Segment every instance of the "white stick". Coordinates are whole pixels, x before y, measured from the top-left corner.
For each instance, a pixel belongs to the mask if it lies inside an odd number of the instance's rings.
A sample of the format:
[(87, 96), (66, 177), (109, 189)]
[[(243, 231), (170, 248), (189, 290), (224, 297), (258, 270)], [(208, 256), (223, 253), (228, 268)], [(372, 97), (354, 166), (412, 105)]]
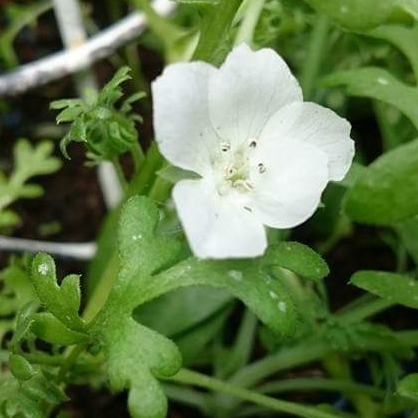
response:
[(36, 253), (39, 252), (46, 252), (51, 254), (69, 257), (84, 260), (89, 260), (95, 255), (96, 249), (96, 244), (92, 242), (82, 243), (65, 243), (44, 241), (32, 240), (12, 237), (0, 236), (0, 249), (3, 251)]
[[(67, 75), (72, 74), (86, 68), (95, 62), (110, 55), (118, 48), (128, 43), (133, 40), (145, 30), (147, 26), (146, 19), (143, 13), (138, 12), (134, 12), (107, 29), (92, 37), (82, 45), (69, 50), (59, 52), (48, 57), (23, 66), (0, 77), (0, 96), (7, 96), (19, 94), (37, 86), (43, 85)], [(176, 8), (176, 3), (166, 0), (153, 0), (153, 7), (158, 13), (164, 16), (169, 16)]]

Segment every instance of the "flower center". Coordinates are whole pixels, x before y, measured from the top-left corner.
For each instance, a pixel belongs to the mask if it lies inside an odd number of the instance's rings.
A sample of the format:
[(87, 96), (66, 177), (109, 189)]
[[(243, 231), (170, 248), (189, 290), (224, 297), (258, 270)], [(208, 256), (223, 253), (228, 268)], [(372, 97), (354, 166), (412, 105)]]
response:
[[(220, 195), (224, 195), (233, 190), (243, 193), (245, 193), (255, 188), (251, 180), (252, 162), (250, 158), (253, 150), (257, 147), (257, 141), (254, 139), (249, 139), (245, 145), (236, 150), (232, 150), (230, 144), (225, 142), (225, 143), (220, 144), (219, 152), (214, 162), (214, 167), (218, 180), (218, 191)], [(266, 169), (263, 163), (259, 162), (256, 166), (259, 173), (264, 173)]]

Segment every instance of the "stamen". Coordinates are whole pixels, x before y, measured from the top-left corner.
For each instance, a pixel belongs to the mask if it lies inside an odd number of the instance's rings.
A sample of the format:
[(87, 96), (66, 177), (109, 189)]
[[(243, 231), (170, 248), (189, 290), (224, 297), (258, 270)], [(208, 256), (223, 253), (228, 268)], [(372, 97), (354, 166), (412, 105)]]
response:
[(264, 173), (266, 171), (266, 167), (263, 165), (265, 164), (259, 163), (258, 166), (259, 173)]
[(257, 146), (257, 142), (254, 140), (253, 140), (249, 143), (249, 147), (251, 148), (255, 148)]
[(220, 148), (222, 152), (226, 152), (230, 150), (231, 147), (230, 144), (226, 143), (222, 143), (220, 146)]

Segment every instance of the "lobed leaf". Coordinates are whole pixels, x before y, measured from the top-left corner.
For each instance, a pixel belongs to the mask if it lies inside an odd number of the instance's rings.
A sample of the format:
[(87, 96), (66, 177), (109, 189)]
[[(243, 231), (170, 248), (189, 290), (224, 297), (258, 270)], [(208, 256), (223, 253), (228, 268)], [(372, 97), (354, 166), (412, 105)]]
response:
[[(287, 335), (293, 332), (296, 319), (295, 308), (291, 297), (283, 283), (269, 275), (268, 271), (270, 266), (278, 263), (275, 257), (270, 257), (247, 260), (217, 261), (201, 260), (191, 257), (172, 266), (178, 257), (179, 243), (170, 237), (157, 235), (155, 231), (160, 215), (155, 204), (145, 197), (134, 197), (127, 202), (122, 211), (119, 235), (119, 248), (122, 268), (113, 290), (92, 331), (101, 342), (106, 356), (109, 377), (112, 387), (117, 390), (130, 388), (128, 402), (131, 413), (135, 418), (155, 418), (165, 416), (167, 406), (165, 396), (157, 381), (157, 377), (167, 377), (176, 373), (181, 365), (180, 353), (172, 341), (134, 321), (132, 314), (134, 308), (173, 290), (188, 286), (201, 285), (222, 288), (239, 298), (256, 313), (263, 322), (280, 335)], [(301, 258), (309, 259), (316, 266), (320, 265), (321, 274), (315, 272), (312, 277), (316, 278), (323, 274), (323, 264), (305, 248), (301, 250), (298, 245), (292, 245), (302, 254)], [(281, 261), (285, 264), (286, 257), (282, 256)]]
[(84, 327), (84, 321), (79, 317), (78, 313), (80, 306), (80, 300), (79, 275), (70, 275), (64, 278), (60, 287), (57, 282), (55, 264), (52, 257), (44, 253), (39, 253), (34, 258), (32, 262), (31, 273), (31, 279), (38, 296), (40, 300), (49, 311), (65, 325), (70, 329), (77, 331), (83, 331)]

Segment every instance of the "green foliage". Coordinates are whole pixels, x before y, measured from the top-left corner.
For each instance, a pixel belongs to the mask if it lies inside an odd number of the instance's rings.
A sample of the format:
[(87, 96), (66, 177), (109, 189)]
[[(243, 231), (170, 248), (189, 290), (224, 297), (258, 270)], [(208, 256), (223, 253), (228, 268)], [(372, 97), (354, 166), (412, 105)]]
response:
[(400, 81), (385, 69), (373, 67), (363, 68), (343, 71), (334, 73), (324, 78), (321, 83), (325, 86), (332, 87), (341, 85), (344, 86), (348, 95), (366, 97), (380, 100), (397, 108), (409, 118), (416, 128), (418, 128), (418, 110), (415, 104), (418, 99), (418, 92), (416, 88)]
[(400, 395), (411, 399), (416, 403), (418, 403), (418, 374), (413, 373), (407, 376), (400, 381), (398, 385), (398, 389), (397, 390)]
[(373, 28), (384, 22), (388, 17), (396, 4), (396, 0), (369, 0), (365, 1), (361, 0), (305, 0), (309, 5), (319, 12), (325, 14), (340, 25), (351, 30), (361, 30)]
[(62, 391), (51, 379), (51, 375), (46, 371), (38, 369), (35, 374), (31, 378), (23, 380), (12, 378), (0, 385), (0, 418), (45, 418), (49, 413), (51, 406), (55, 406), (69, 399)]
[(378, 271), (365, 271), (357, 271), (351, 278), (350, 283), (378, 296), (394, 303), (399, 303), (412, 308), (418, 309), (418, 282), (410, 277), (404, 275), (393, 273)]
[(177, 242), (166, 237), (156, 235), (154, 231), (158, 220), (158, 211), (155, 205), (145, 197), (134, 197), (128, 201), (122, 212), (119, 240), (120, 244), (121, 270), (112, 292), (92, 330), (102, 342), (107, 361), (107, 367), (111, 384), (117, 391), (129, 386), (130, 390), (128, 403), (133, 417), (163, 417), (166, 410), (165, 398), (155, 378), (174, 375), (181, 365), (180, 355), (176, 347), (170, 340), (134, 321), (131, 314), (134, 308), (165, 293), (185, 286), (202, 285), (224, 288), (247, 304), (265, 324), (282, 336), (290, 334), (295, 330), (296, 314), (292, 299), (285, 286), (278, 280), (269, 275), (268, 268), (274, 265), (284, 266), (288, 268), (295, 265), (298, 251), (301, 259), (305, 257), (321, 271), (315, 271), (312, 278), (317, 278), (328, 271), (320, 257), (314, 255), (303, 247), (292, 242), (292, 252), (275, 251), (274, 247), (269, 251), (268, 256), (252, 260), (218, 261), (208, 261), (189, 258), (169, 267), (177, 257), (179, 246)]
[(347, 193), (345, 205), (345, 211), (354, 221), (378, 225), (389, 225), (395, 222), (408, 219), (418, 213), (418, 172), (416, 168), (418, 163), (418, 140), (414, 140), (383, 155), (370, 165)]
[(271, 257), (274, 264), (292, 271), (297, 274), (305, 278), (310, 279), (318, 282), (329, 274), (329, 268), (321, 256), (310, 248), (302, 244), (295, 242), (282, 242), (271, 248), (265, 256), (267, 260)]
[(34, 258), (32, 263), (31, 274), (31, 279), (38, 296), (45, 309), (52, 313), (55, 317), (71, 330), (79, 331), (83, 331), (85, 327), (84, 321), (80, 318), (78, 313), (80, 306), (80, 290), (79, 283), (80, 277), (77, 275), (70, 275), (64, 278), (60, 286), (58, 285), (56, 275), (55, 264), (51, 256), (41, 253)]
[(2, 61), (6, 68), (12, 68), (18, 66), (18, 58), (14, 50), (14, 46), (13, 44), (18, 33), (26, 26), (35, 23), (39, 16), (51, 8), (51, 4), (50, 0), (44, 0), (34, 4), (22, 5), (14, 3), (10, 3), (2, 5), (2, 13), (8, 18), (9, 22), (7, 26), (0, 35), (0, 60)]
[(27, 303), (32, 300), (36, 300), (36, 296), (33, 288), (31, 285), (28, 272), (26, 260), (21, 260), (14, 258), (11, 261), (9, 266), (0, 272), (0, 342), (2, 342), (5, 335), (13, 329), (15, 317), (18, 311)]
[(132, 113), (132, 103), (145, 97), (145, 93), (139, 92), (125, 99), (119, 107), (117, 102), (124, 96), (120, 85), (125, 81), (130, 79), (128, 67), (121, 67), (114, 76), (104, 87), (98, 95), (85, 102), (79, 99), (68, 99), (58, 100), (51, 103), (51, 108), (61, 110), (56, 119), (57, 123), (72, 122), (69, 131), (61, 141), (61, 150), (65, 157), (69, 158), (66, 147), (72, 142), (81, 142), (85, 144), (87, 151), (86, 155), (92, 164), (96, 164), (104, 160), (112, 161), (120, 155), (130, 150), (138, 140), (138, 133), (134, 122), (141, 121), (140, 115)]
[(14, 147), (14, 169), (8, 177), (0, 171), (0, 229), (13, 226), (19, 221), (19, 217), (15, 212), (5, 209), (10, 205), (17, 200), (23, 198), (36, 198), (43, 194), (43, 190), (41, 186), (31, 183), (27, 183), (29, 179), (35, 176), (50, 174), (58, 170), (61, 165), (60, 161), (55, 157), (51, 156), (53, 149), (53, 144), (47, 141), (43, 141), (38, 144), (33, 146), (25, 139), (19, 139)]

